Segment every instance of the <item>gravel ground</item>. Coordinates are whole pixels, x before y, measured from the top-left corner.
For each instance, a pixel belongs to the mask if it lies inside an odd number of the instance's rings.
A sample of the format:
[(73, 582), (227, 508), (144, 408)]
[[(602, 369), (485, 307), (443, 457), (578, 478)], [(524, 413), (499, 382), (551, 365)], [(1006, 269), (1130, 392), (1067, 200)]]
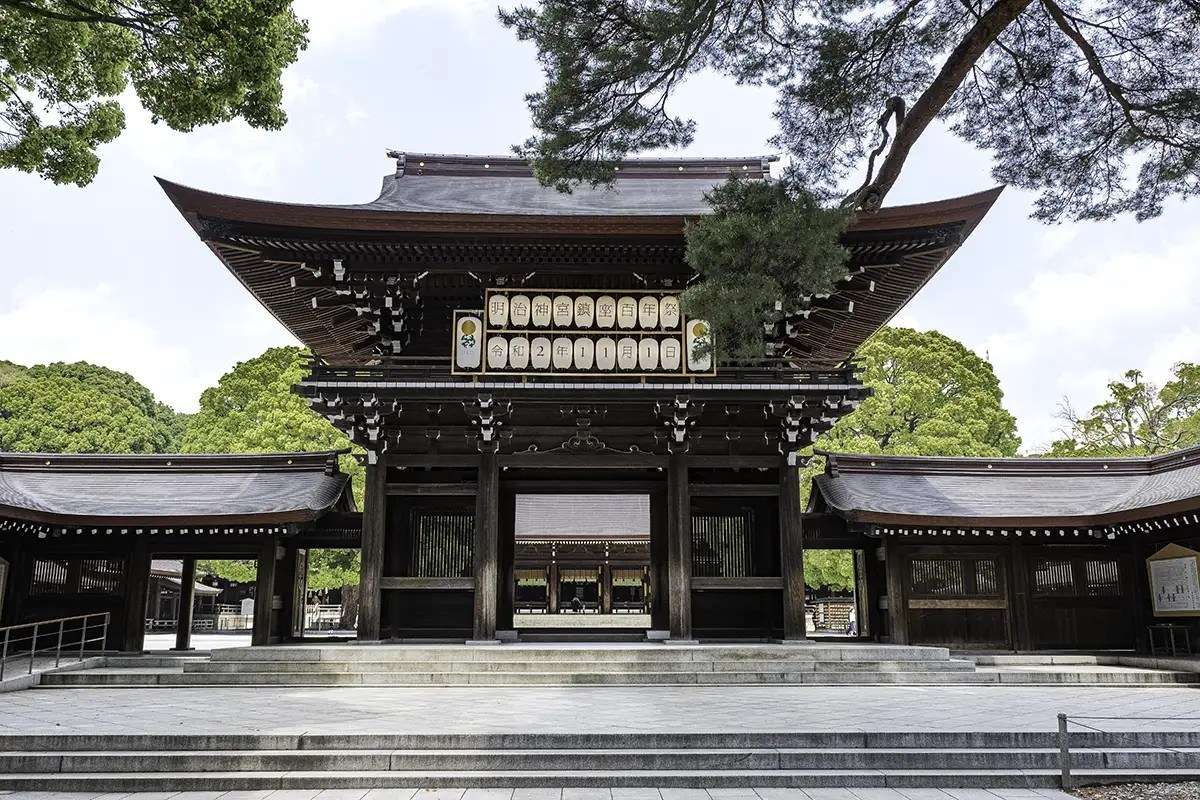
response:
[(1183, 783), (1129, 784), (1079, 788), (1074, 790), (1074, 794), (1085, 800), (1200, 800), (1200, 782), (1185, 782)]

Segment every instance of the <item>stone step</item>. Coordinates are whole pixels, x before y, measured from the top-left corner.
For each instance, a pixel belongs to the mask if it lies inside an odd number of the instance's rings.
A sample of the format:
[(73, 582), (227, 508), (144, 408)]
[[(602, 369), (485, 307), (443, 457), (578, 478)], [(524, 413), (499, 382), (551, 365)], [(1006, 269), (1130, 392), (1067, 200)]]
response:
[[(428, 787), (684, 787), (707, 788), (755, 787), (897, 787), (1014, 788), (1058, 786), (1058, 770), (1021, 769), (847, 770), (703, 770), (642, 770), (424, 771), (402, 770), (358, 771), (170, 772), (146, 773), (0, 774), (0, 789), (17, 790), (110, 792), (265, 789)], [(1200, 779), (1200, 768), (1182, 769), (1079, 770), (1075, 775), (1080, 783), (1123, 783), (1149, 779), (1179, 781)]]
[(565, 661), (608, 662), (770, 660), (867, 661), (945, 661), (950, 659), (949, 649), (939, 647), (860, 644), (837, 645), (811, 644), (773, 644), (733, 646), (719, 645), (674, 645), (544, 646), (514, 644), (486, 647), (455, 645), (396, 645), (268, 646), (218, 649), (211, 652), (213, 662), (236, 661), (288, 661), (303, 662), (326, 661)]
[(1050, 684), (1190, 686), (1200, 681), (1197, 673), (1154, 672), (1007, 672), (999, 671), (891, 672), (887, 671), (793, 672), (524, 672), (489, 671), (440, 673), (422, 672), (185, 672), (177, 670), (100, 669), (43, 674), (39, 688), (98, 686), (311, 686), (495, 686), (516, 685), (539, 686), (585, 685), (754, 685), (758, 684), (847, 685), (1040, 685)]
[[(62, 751), (0, 752), (0, 773), (13, 774), (206, 772), (385, 771), (506, 771), (583, 770), (587, 771), (810, 770), (890, 770), (1055, 769), (1059, 765), (1057, 748), (989, 749), (806, 748), (802, 749), (699, 749), (665, 750), (636, 749), (504, 750), (342, 750)], [(1181, 769), (1197, 766), (1199, 749), (1073, 749), (1072, 761), (1075, 769)]]
[(555, 673), (568, 672), (624, 673), (669, 672), (843, 672), (851, 664), (855, 671), (872, 672), (951, 671), (972, 672), (976, 669), (970, 662), (961, 660), (931, 661), (861, 661), (775, 660), (593, 662), (564, 660), (546, 661), (324, 661), (303, 663), (290, 661), (207, 661), (197, 660), (179, 664), (185, 673), (250, 673), (303, 674), (343, 672), (348, 673), (466, 673), (499, 672)]

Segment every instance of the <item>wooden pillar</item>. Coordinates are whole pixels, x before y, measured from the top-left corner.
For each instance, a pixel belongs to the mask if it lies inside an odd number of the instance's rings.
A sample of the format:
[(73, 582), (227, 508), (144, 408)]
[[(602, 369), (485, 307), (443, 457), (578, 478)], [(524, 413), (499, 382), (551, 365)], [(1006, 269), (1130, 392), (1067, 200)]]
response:
[(559, 611), (559, 566), (556, 560), (548, 566), (547, 591), (547, 613), (556, 615)]
[(387, 496), (386, 491), (386, 466), (382, 464), (367, 465), (365, 472), (363, 524), (361, 551), (359, 606), (357, 637), (360, 641), (376, 641), (380, 639), (381, 581), (385, 549)]
[(804, 558), (803, 526), (800, 487), (800, 470), (794, 454), (787, 454), (780, 465), (779, 525), (780, 562), (783, 587), (783, 636), (785, 640), (797, 641), (806, 639)]
[(692, 640), (691, 592), (692, 554), (690, 498), (687, 455), (683, 452), (673, 452), (669, 454), (667, 484), (667, 526), (670, 639)]
[(1134, 647), (1137, 652), (1148, 653), (1150, 649), (1148, 626), (1153, 622), (1151, 592), (1146, 559), (1148, 554), (1147, 549), (1140, 538), (1136, 536), (1125, 537), (1132, 540), (1129, 554), (1120, 556), (1123, 585), (1132, 587), (1132, 591), (1125, 594), (1126, 602), (1132, 604), (1131, 613), (1134, 624)]
[(499, 505), (499, 479), (498, 458), (496, 452), (484, 452), (480, 454), (476, 510), (474, 552), (474, 570), (475, 576), (473, 641), (495, 641), (496, 631), (498, 606), (497, 585), (499, 573), (498, 531)]
[(136, 536), (126, 565), (125, 584), (125, 626), (122, 650), (129, 652), (142, 652), (144, 645), (147, 599), (149, 582), (151, 556), (147, 539), (143, 536)]
[(893, 541), (885, 541), (884, 548), (890, 634), (890, 643), (905, 645), (909, 643), (905, 593), (903, 587), (903, 572), (904, 568), (903, 553)]
[(178, 609), (176, 624), (176, 640), (174, 650), (181, 651), (191, 650), (190, 642), (193, 619), (195, 579), (196, 575), (196, 560), (194, 556), (184, 556), (182, 563)]
[(613, 594), (612, 569), (610, 563), (601, 564), (600, 589), (600, 612), (603, 614), (611, 614), (613, 609), (612, 592)]
[(271, 643), (272, 635), (272, 620), (274, 613), (273, 605), (275, 581), (277, 567), (275, 542), (273, 538), (261, 548), (258, 558), (252, 638), (252, 645), (265, 645)]
[(647, 601), (651, 618), (651, 628), (657, 631), (666, 631), (670, 628), (669, 605), (669, 553), (668, 540), (670, 535), (667, 520), (667, 508), (666, 496), (660, 491), (651, 494), (650, 525), (650, 544), (649, 548), (650, 566), (647, 578)]
[(1011, 645), (1014, 650), (1024, 651), (1033, 650), (1035, 646), (1033, 639), (1030, 612), (1029, 572), (1027, 567), (1025, 550), (1020, 541), (1014, 537), (1010, 542), (1009, 555), (1010, 591), (1009, 595), (1011, 635)]
[(502, 491), (500, 495), (498, 515), (498, 577), (497, 628), (503, 630), (512, 630), (514, 626), (515, 598), (515, 493), (511, 491)]

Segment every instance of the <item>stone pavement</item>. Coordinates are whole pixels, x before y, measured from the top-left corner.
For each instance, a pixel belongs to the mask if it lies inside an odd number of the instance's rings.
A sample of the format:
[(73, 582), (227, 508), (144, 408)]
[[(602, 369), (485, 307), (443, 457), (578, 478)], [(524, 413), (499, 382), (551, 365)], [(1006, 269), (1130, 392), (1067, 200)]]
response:
[(878, 788), (853, 789), (829, 788), (792, 789), (783, 788), (757, 789), (616, 788), (612, 789), (578, 788), (538, 788), (498, 789), (339, 789), (317, 790), (206, 791), (114, 793), (0, 792), (2, 800), (1077, 800), (1071, 795), (1054, 789), (900, 789)]
[(279, 733), (446, 734), (542, 731), (548, 733), (664, 733), (858, 731), (1054, 731), (1057, 712), (1077, 716), (1174, 718), (1163, 721), (1136, 719), (1088, 723), (1106, 730), (1200, 730), (1200, 690), (1193, 688), (1136, 688), (1081, 686), (932, 686), (532, 687), (346, 688), (258, 687), (35, 689), (0, 695), (0, 734)]

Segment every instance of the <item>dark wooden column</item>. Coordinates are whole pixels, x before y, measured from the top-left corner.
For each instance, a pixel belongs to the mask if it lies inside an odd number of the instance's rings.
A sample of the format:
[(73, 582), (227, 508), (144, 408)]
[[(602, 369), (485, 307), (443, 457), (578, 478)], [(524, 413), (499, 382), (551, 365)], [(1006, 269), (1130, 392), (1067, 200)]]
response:
[(363, 524), (361, 551), (359, 606), (357, 638), (362, 641), (375, 641), (380, 639), (381, 582), (385, 548), (387, 495), (386, 490), (386, 466), (382, 464), (367, 465), (365, 472)]
[(148, 542), (144, 536), (136, 536), (126, 565), (125, 584), (125, 628), (122, 649), (128, 652), (142, 652), (144, 645), (146, 610), (150, 569), (150, 555)]
[(891, 644), (909, 644), (906, 607), (906, 599), (903, 584), (903, 572), (904, 568), (903, 551), (892, 541), (885, 541), (884, 545), (890, 636)]
[(612, 568), (610, 564), (606, 563), (601, 565), (600, 590), (600, 612), (603, 614), (611, 614), (613, 605), (612, 598), (613, 589), (612, 574)]
[(1034, 650), (1030, 613), (1029, 571), (1026, 561), (1026, 554), (1021, 542), (1014, 538), (1010, 541), (1009, 576), (1009, 585), (1011, 589), (1009, 596), (1011, 635), (1010, 643), (1014, 650), (1025, 651)]
[(779, 520), (780, 562), (783, 587), (783, 614), (784, 640), (806, 640), (804, 556), (803, 527), (800, 488), (800, 470), (794, 454), (783, 457), (780, 468)]
[(272, 538), (268, 543), (264, 544), (258, 557), (252, 637), (252, 645), (265, 645), (271, 643), (275, 579), (277, 567), (275, 542)]
[(692, 640), (691, 588), (692, 556), (690, 499), (687, 456), (685, 452), (671, 452), (668, 459), (667, 526), (670, 638), (676, 640)]
[(1151, 592), (1146, 561), (1148, 550), (1158, 548), (1147, 548), (1139, 537), (1135, 535), (1126, 538), (1132, 540), (1129, 546), (1129, 553), (1120, 557), (1123, 576), (1123, 585), (1130, 586), (1133, 591), (1126, 593), (1126, 602), (1132, 604), (1131, 612), (1134, 623), (1134, 645), (1137, 652), (1145, 653), (1149, 652), (1149, 633), (1148, 626), (1153, 622)]
[(557, 614), (559, 610), (559, 566), (557, 560), (549, 565), (548, 569), (547, 588), (547, 613), (552, 614)]
[(180, 589), (176, 628), (176, 640), (174, 650), (181, 651), (191, 650), (191, 632), (193, 621), (193, 615), (195, 594), (196, 560), (194, 556), (184, 556), (182, 560), (182, 568), (180, 582)]
[(474, 551), (474, 571), (475, 577), (473, 641), (495, 641), (496, 629), (498, 604), (497, 587), (499, 572), (498, 530), (499, 508), (499, 479), (498, 458), (496, 452), (484, 452), (480, 454), (476, 511)]
[(514, 628), (515, 594), (515, 507), (516, 495), (514, 491), (501, 491), (498, 515), (498, 574), (497, 629), (510, 630)]
[(650, 565), (647, 596), (651, 618), (651, 627), (657, 631), (668, 631), (670, 626), (669, 605), (669, 552), (668, 541), (670, 533), (667, 521), (667, 497), (662, 491), (651, 493), (650, 526)]

